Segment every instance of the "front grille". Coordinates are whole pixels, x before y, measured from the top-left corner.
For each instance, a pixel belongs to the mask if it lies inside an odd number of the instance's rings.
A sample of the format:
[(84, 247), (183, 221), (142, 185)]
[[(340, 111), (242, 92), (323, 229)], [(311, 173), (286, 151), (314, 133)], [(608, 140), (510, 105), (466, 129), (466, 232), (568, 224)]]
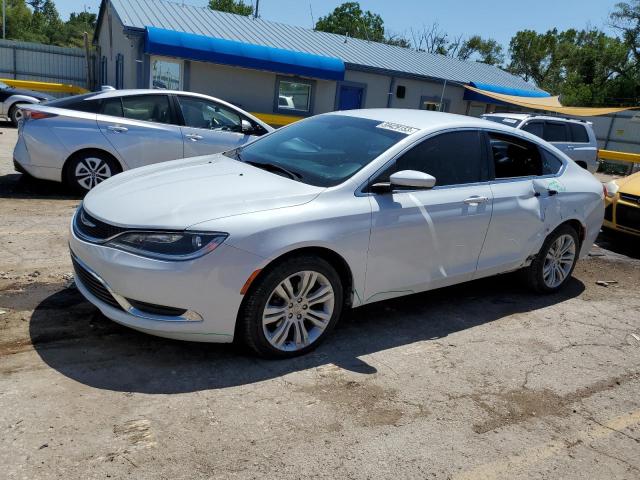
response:
[(90, 239), (101, 240), (105, 240), (124, 232), (127, 229), (111, 225), (96, 219), (90, 215), (81, 207), (75, 216), (74, 229), (83, 237), (87, 237)]
[(616, 219), (617, 225), (624, 227), (629, 228), (636, 230), (640, 230), (640, 208), (631, 207), (618, 203), (616, 209)]
[(156, 315), (171, 316), (180, 316), (184, 314), (187, 310), (178, 308), (159, 305), (149, 303), (130, 299), (126, 300), (135, 308), (143, 312)]
[(611, 222), (613, 221), (613, 206), (614, 205), (610, 204), (605, 208), (604, 219)]
[(102, 283), (92, 274), (87, 270), (72, 256), (72, 261), (75, 272), (82, 285), (94, 296), (105, 303), (119, 309), (123, 309), (120, 305)]
[(634, 203), (636, 203), (640, 204), (640, 196), (624, 193), (620, 193), (620, 199), (623, 200)]

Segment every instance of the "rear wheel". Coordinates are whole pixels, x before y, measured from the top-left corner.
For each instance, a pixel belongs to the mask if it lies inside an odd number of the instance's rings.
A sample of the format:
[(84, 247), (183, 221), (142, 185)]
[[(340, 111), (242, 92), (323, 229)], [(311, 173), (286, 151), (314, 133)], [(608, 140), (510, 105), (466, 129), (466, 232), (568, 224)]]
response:
[(100, 183), (110, 178), (121, 171), (120, 167), (114, 159), (104, 153), (94, 152), (85, 152), (77, 155), (71, 158), (66, 168), (66, 183), (75, 190), (86, 193)]
[(553, 293), (562, 288), (570, 278), (578, 258), (579, 246), (578, 234), (573, 228), (567, 225), (562, 225), (548, 236), (539, 253), (529, 267), (524, 271), (527, 282), (534, 290), (543, 293)]
[(23, 117), (23, 113), (21, 109), (20, 108), (22, 104), (15, 104), (10, 107), (9, 113), (8, 115), (11, 122), (14, 126), (15, 127), (17, 127), (19, 122)]
[(264, 357), (280, 358), (291, 357), (304, 354), (314, 349), (323, 341), (339, 319), (343, 305), (343, 289), (339, 276), (331, 265), (321, 258), (304, 256), (290, 259), (278, 265), (256, 281), (248, 293), (239, 318), (239, 332), (247, 346), (257, 354)]

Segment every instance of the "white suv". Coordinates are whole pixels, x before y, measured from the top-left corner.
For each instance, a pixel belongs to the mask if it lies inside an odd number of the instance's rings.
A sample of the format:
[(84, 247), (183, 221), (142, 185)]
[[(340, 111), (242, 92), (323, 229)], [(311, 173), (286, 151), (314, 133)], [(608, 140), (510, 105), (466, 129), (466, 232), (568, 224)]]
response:
[(482, 118), (529, 132), (549, 142), (565, 153), (579, 165), (594, 174), (598, 167), (598, 149), (597, 140), (591, 122), (572, 119), (540, 115), (510, 113), (484, 114)]

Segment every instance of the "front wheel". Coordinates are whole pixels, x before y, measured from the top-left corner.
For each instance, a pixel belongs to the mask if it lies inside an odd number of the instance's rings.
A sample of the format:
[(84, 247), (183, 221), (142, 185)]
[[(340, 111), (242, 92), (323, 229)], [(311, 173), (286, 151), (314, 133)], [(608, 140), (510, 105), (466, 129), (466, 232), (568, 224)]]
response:
[(18, 125), (20, 121), (23, 117), (23, 113), (21, 109), (21, 104), (15, 104), (11, 106), (11, 107), (8, 115), (10, 120), (14, 127), (18, 127)]
[(79, 154), (69, 160), (69, 163), (66, 169), (66, 183), (75, 190), (81, 192), (86, 193), (100, 183), (110, 178), (121, 171), (118, 165), (112, 158), (102, 153), (94, 152)]
[(567, 225), (562, 225), (548, 236), (539, 253), (531, 264), (524, 272), (528, 285), (540, 293), (553, 293), (561, 289), (570, 278), (578, 258), (579, 244), (578, 236), (575, 230)]
[(339, 319), (343, 305), (343, 289), (339, 276), (331, 265), (321, 258), (306, 256), (285, 260), (258, 279), (249, 292), (239, 316), (239, 333), (247, 346), (257, 354), (264, 357), (280, 358), (291, 357), (304, 354), (314, 349), (323, 341)]

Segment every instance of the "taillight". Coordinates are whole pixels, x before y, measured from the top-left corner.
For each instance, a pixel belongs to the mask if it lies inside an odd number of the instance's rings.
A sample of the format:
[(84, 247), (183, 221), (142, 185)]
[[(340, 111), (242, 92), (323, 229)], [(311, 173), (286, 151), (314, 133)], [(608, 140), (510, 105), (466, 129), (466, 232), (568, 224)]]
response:
[(24, 112), (24, 116), (25, 120), (35, 120), (49, 118), (57, 116), (55, 114), (38, 111), (29, 110), (25, 110)]

